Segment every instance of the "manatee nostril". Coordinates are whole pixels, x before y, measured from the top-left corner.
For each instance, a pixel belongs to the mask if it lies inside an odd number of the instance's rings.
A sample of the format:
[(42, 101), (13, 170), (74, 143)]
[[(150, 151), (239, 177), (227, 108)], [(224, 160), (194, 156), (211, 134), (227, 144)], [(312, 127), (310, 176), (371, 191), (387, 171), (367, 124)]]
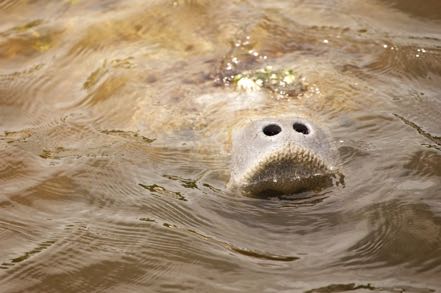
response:
[(297, 132), (301, 133), (305, 135), (309, 134), (310, 131), (309, 131), (308, 127), (304, 124), (299, 122), (295, 122), (293, 125), (293, 129)]
[(282, 130), (280, 126), (276, 124), (269, 124), (263, 128), (263, 133), (267, 136), (273, 136), (279, 134)]

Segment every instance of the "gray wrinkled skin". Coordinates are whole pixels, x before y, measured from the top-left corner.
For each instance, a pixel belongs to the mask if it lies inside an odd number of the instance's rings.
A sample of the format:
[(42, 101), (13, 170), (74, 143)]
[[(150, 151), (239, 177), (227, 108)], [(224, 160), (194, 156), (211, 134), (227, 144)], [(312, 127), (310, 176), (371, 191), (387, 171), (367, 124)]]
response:
[(297, 117), (289, 118), (270, 118), (251, 121), (248, 125), (233, 130), (232, 165), (231, 176), (229, 184), (230, 188), (238, 190), (246, 195), (257, 196), (266, 196), (297, 193), (306, 190), (314, 190), (332, 183), (331, 177), (335, 170), (336, 158), (336, 151), (327, 132), (306, 118)]

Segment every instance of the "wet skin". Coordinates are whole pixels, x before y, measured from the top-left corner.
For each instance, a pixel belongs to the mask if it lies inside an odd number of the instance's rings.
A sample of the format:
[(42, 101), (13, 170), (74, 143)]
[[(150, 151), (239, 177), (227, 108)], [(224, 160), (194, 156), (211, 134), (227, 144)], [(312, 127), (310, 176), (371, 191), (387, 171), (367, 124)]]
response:
[(230, 187), (250, 196), (270, 196), (296, 193), (306, 190), (314, 190), (331, 184), (331, 177), (335, 170), (336, 152), (327, 131), (309, 119), (301, 117), (291, 117), (289, 118), (271, 118), (255, 120), (243, 127), (238, 128), (233, 133), (232, 166), (230, 182)]

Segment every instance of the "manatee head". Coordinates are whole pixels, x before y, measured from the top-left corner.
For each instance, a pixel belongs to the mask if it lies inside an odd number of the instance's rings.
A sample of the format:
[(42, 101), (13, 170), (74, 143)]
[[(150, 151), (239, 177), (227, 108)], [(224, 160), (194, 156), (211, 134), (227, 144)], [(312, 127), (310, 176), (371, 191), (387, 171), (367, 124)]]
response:
[(307, 190), (316, 190), (332, 184), (332, 178), (335, 171), (336, 157), (336, 152), (328, 132), (310, 119), (303, 117), (292, 116), (285, 118), (267, 118), (249, 121), (244, 125), (235, 128), (232, 135), (232, 152), (231, 175), (229, 184), (230, 188), (238, 190), (247, 195), (256, 196), (267, 196), (291, 194)]

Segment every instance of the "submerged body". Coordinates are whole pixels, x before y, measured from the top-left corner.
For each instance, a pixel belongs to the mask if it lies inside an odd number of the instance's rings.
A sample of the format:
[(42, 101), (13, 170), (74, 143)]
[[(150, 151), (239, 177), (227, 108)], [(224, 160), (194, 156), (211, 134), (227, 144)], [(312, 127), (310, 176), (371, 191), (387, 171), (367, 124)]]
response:
[[(334, 292), (435, 292), (441, 288), (441, 216), (440, 193), (441, 163), (441, 30), (439, 0), (420, 2), (408, 0), (349, 1), (339, 0), (256, 0), (52, 1), (8, 1), (0, 1), (0, 292)], [(297, 177), (308, 178), (336, 165), (328, 159), (337, 154), (337, 170), (345, 175), (345, 185), (316, 190), (310, 186), (322, 186), (308, 181), (305, 193), (265, 200), (239, 196), (225, 189), (233, 166), (232, 186), (257, 192), (266, 190), (299, 191)], [(326, 135), (316, 143), (307, 143), (314, 136), (292, 132), (295, 117)], [(277, 124), (282, 131), (270, 137), (256, 137), (268, 124)], [(326, 161), (325, 169), (306, 162), (308, 157)], [(237, 92), (234, 81), (247, 93)], [(307, 87), (297, 81), (304, 76)], [(271, 65), (274, 71), (262, 70)], [(274, 180), (284, 184), (272, 186)]]

